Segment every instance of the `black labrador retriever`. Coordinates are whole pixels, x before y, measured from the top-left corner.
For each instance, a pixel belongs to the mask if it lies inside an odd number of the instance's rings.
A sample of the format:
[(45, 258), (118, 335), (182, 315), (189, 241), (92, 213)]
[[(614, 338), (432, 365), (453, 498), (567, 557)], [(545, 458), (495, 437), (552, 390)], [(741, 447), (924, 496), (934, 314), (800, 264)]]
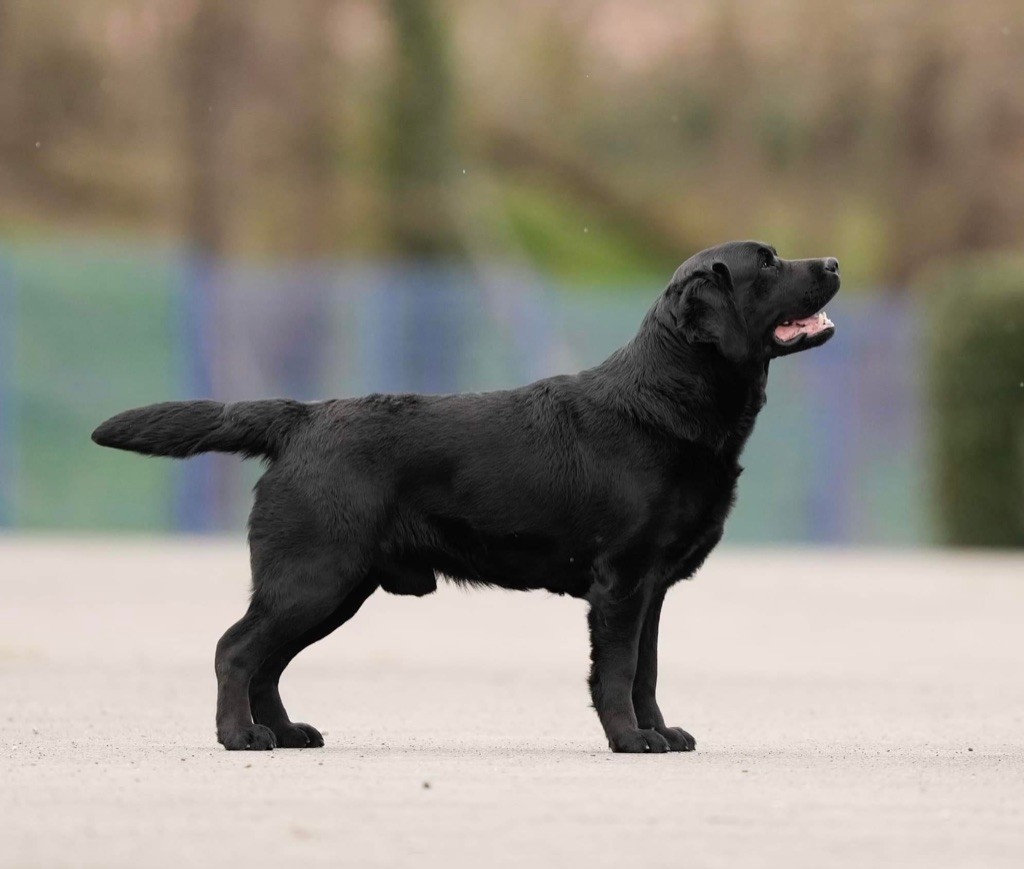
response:
[(346, 622), (379, 586), (392, 593), (420, 595), (435, 591), (437, 574), (462, 582), (573, 595), (589, 602), (592, 700), (612, 749), (618, 752), (690, 751), (696, 743), (687, 731), (666, 725), (656, 697), (658, 624), (665, 593), (673, 583), (692, 576), (718, 542), (735, 497), (740, 455), (763, 403), (770, 360), (823, 344), (835, 331), (822, 309), (840, 287), (837, 259), (781, 260), (770, 244), (734, 241), (699, 253), (680, 266), (631, 341), (595, 368), (506, 391), (455, 395), (378, 395), (308, 404), (287, 400), (169, 402), (124, 412), (103, 423), (92, 436), (101, 445), (147, 454), (183, 458), (211, 450), (263, 457), (270, 465), (256, 487), (249, 534), (253, 588), (247, 614), (224, 634), (216, 649), (218, 739), (228, 750), (323, 746), (315, 727), (290, 721), (277, 690), (282, 671), (297, 654)]

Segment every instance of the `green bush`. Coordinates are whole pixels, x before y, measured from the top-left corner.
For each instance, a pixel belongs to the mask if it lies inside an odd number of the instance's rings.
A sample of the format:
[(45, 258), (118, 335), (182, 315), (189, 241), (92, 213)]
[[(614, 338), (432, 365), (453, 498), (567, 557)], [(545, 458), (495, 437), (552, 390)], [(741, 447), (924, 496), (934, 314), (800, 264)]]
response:
[(928, 276), (920, 288), (928, 296), (930, 320), (928, 342), (934, 507), (942, 541), (953, 545), (1024, 547), (1024, 257), (988, 258), (958, 264)]

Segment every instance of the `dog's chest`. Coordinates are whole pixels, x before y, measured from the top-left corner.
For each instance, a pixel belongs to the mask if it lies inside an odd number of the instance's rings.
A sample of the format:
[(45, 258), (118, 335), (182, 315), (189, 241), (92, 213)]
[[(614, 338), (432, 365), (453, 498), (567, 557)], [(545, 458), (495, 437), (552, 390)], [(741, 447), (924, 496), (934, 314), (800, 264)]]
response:
[(723, 462), (706, 463), (697, 473), (689, 474), (677, 481), (666, 501), (670, 507), (660, 519), (661, 528), (658, 536), (664, 563), (674, 566), (691, 558), (695, 550), (705, 545), (706, 541), (719, 536), (735, 501), (738, 477), (743, 469), (736, 463)]

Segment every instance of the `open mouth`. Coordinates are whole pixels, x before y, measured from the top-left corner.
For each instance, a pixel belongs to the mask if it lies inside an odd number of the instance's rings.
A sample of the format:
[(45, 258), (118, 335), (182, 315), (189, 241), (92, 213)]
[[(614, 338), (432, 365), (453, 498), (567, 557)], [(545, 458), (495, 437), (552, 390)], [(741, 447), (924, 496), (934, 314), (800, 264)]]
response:
[(774, 331), (775, 340), (782, 345), (790, 345), (803, 338), (812, 337), (833, 328), (834, 324), (828, 317), (824, 309), (813, 316), (801, 319), (786, 320), (776, 327)]

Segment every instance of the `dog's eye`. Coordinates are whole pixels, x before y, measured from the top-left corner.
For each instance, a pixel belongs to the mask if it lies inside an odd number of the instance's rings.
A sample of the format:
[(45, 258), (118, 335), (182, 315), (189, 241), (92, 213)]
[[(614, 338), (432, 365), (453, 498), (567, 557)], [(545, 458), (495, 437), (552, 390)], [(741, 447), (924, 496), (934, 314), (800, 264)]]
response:
[(775, 267), (775, 257), (770, 250), (764, 250), (760, 252), (760, 267), (763, 269)]

